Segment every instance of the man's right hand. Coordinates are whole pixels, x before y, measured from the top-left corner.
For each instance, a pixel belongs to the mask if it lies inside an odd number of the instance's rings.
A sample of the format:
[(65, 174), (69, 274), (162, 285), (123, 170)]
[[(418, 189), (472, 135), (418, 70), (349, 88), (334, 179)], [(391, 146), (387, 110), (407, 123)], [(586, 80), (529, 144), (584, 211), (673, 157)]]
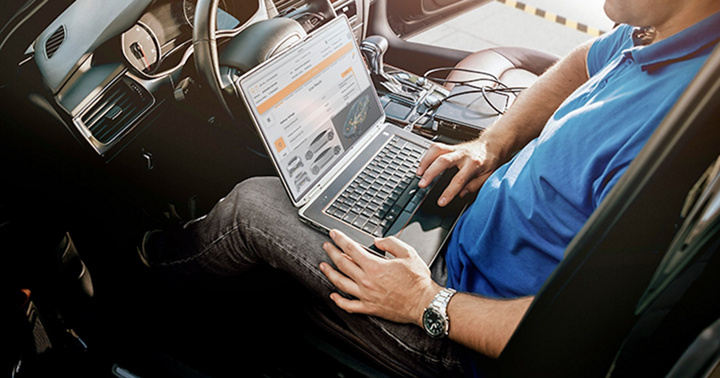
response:
[(434, 178), (438, 176), (447, 169), (454, 166), (459, 169), (438, 200), (438, 206), (446, 206), (457, 194), (461, 197), (478, 190), (489, 176), (493, 172), (502, 164), (503, 160), (496, 151), (489, 147), (488, 142), (481, 137), (476, 140), (456, 145), (448, 145), (440, 143), (434, 143), (421, 159), (416, 174), (422, 176), (419, 186), (424, 188), (432, 182)]

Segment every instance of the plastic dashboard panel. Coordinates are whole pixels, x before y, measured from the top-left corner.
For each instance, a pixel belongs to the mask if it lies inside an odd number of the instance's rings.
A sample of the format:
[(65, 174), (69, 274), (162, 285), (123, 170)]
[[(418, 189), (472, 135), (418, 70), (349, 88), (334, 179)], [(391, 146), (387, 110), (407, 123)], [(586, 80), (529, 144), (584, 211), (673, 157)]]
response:
[[(156, 102), (153, 94), (158, 87), (171, 83), (164, 79), (173, 69), (157, 75), (133, 75), (122, 62), (108, 62), (97, 66), (89, 59), (98, 47), (132, 27), (153, 5), (153, 0), (115, 0), (111, 2), (100, 2), (92, 0), (77, 0), (51, 23), (35, 41), (34, 58), (45, 83), (54, 94), (58, 105), (71, 117), (73, 126), (98, 154), (103, 156), (139, 123)], [(131, 87), (130, 92), (142, 93), (140, 99), (147, 99), (138, 110), (139, 114), (130, 118), (127, 124), (116, 127), (112, 137), (104, 141), (87, 122), (92, 114), (112, 114), (106, 118), (114, 122), (115, 107), (111, 99), (106, 98), (112, 87), (117, 88), (123, 82)], [(365, 3), (361, 0), (337, 0), (332, 3), (327, 2), (327, 7), (350, 16), (357, 38), (363, 33), (363, 19)], [(250, 23), (260, 15), (268, 14), (264, 3), (259, 1), (257, 10), (244, 24)], [(60, 43), (55, 45), (56, 49), (47, 48), (56, 36), (56, 31), (62, 27), (65, 36)], [(96, 108), (103, 102), (110, 104), (98, 112)], [(128, 110), (123, 108), (119, 120)], [(317, 7), (309, 4), (307, 9), (312, 10)], [(187, 52), (180, 63), (186, 62)]]
[[(57, 92), (72, 73), (82, 62), (85, 57), (103, 43), (131, 27), (143, 13), (147, 7), (151, 4), (152, 0), (117, 0), (107, 1), (85, 0), (77, 0), (44, 31), (36, 41), (34, 58), (46, 84), (53, 92)], [(59, 27), (65, 27), (65, 41), (49, 59), (45, 49), (45, 43)]]

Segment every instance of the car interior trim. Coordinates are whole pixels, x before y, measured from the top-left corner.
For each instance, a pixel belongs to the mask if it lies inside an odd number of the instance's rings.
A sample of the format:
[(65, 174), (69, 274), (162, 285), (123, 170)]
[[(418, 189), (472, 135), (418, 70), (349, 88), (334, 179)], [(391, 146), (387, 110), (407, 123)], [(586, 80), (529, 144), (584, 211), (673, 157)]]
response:
[[(89, 0), (77, 0), (59, 17), (45, 29), (38, 39), (35, 48), (35, 59), (46, 83), (53, 92), (57, 92), (87, 54), (114, 36), (119, 34), (131, 27), (150, 4), (152, 0), (116, 0), (109, 2), (101, 2)], [(45, 53), (45, 43), (58, 28), (63, 25), (66, 30), (66, 38), (72, 38), (73, 43), (66, 43), (57, 50), (52, 58), (48, 59)], [(94, 17), (86, 17), (90, 13)]]
[[(117, 75), (109, 85), (104, 87), (91, 103), (82, 110), (72, 121), (75, 126), (98, 154), (103, 155), (119, 141), (123, 136), (128, 134), (152, 108), (156, 101), (153, 95), (138, 82), (126, 75)], [(112, 122), (119, 118), (123, 121), (126, 117), (131, 117), (118, 125), (108, 140), (104, 140), (91, 129), (93, 125), (86, 120), (93, 119)], [(123, 89), (130, 93), (138, 93), (140, 97), (148, 96), (145, 103), (132, 103), (124, 93), (120, 95), (124, 98), (116, 100), (112, 91), (119, 91)], [(122, 86), (124, 81), (130, 87), (130, 91)]]

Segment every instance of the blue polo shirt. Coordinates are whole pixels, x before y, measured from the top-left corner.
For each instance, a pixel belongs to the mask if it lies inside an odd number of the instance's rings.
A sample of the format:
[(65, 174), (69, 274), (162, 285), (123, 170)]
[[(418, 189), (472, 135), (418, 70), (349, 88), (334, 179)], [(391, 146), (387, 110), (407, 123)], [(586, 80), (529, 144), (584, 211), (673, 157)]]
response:
[(590, 79), (566, 99), (547, 123), (539, 137), (532, 141), (509, 162), (498, 169), (486, 182), (479, 192), (476, 200), (460, 219), (447, 248), (448, 287), (493, 297), (515, 297), (535, 294), (562, 259), (566, 247), (624, 172), (700, 68), (720, 37), (720, 12), (675, 35), (646, 46), (633, 46), (632, 27), (623, 24), (595, 41), (588, 53), (587, 62)]

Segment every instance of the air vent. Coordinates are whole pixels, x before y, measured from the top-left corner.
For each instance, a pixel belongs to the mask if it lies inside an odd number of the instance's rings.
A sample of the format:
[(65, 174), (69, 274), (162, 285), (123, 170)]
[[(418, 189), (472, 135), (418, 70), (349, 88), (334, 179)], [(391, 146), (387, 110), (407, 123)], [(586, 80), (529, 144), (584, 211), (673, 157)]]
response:
[(52, 58), (53, 56), (64, 42), (66, 34), (65, 27), (62, 25), (58, 27), (46, 41), (45, 44), (45, 52), (48, 59)]
[(306, 0), (273, 0), (273, 4), (274, 3), (279, 15), (285, 15), (294, 11), (300, 8), (306, 4)]
[(153, 102), (153, 98), (145, 89), (135, 82), (127, 78), (123, 78), (114, 84), (106, 91), (100, 97), (94, 104), (81, 115), (80, 120), (84, 126), (97, 141), (106, 145), (114, 141), (120, 134), (131, 126)]

